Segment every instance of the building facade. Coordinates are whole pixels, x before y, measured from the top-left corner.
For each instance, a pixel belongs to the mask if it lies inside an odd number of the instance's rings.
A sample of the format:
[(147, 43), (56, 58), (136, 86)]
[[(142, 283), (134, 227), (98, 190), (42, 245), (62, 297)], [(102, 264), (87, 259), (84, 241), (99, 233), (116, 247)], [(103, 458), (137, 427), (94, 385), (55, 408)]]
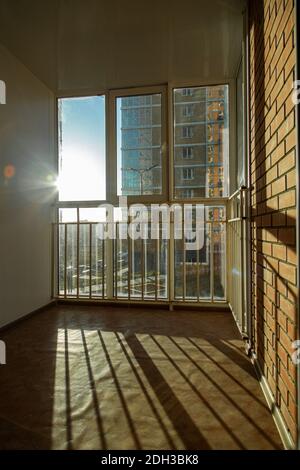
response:
[(117, 103), (119, 110), (118, 128), (119, 132), (118, 138), (119, 142), (118, 148), (120, 153), (121, 190), (121, 194), (126, 196), (133, 195), (145, 195), (160, 194), (162, 190), (161, 165), (161, 94), (152, 94), (150, 95), (144, 95), (118, 98)]
[[(226, 84), (208, 87), (183, 88), (174, 90), (174, 183), (175, 199), (186, 199), (208, 197), (222, 197), (227, 195), (226, 166), (228, 159), (226, 142), (228, 138), (228, 93)], [(121, 195), (160, 194), (162, 189), (161, 172), (162, 168), (161, 161), (161, 98), (159, 94), (120, 98), (120, 112), (119, 125), (120, 133), (119, 142), (121, 166)]]
[(182, 88), (174, 91), (174, 119), (175, 123), (174, 136), (174, 164), (175, 196), (179, 199), (211, 197), (221, 197), (226, 195), (227, 190), (224, 186), (225, 182), (224, 176), (225, 146), (224, 132), (227, 120), (227, 90), (225, 85), (220, 86), (189, 88)]

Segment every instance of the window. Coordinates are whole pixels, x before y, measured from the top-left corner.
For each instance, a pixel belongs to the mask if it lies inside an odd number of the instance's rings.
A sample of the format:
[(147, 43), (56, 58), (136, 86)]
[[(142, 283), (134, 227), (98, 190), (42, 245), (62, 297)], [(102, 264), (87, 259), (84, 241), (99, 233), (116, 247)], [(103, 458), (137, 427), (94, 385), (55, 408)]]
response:
[[(227, 196), (229, 142), (228, 85), (181, 88), (173, 90), (173, 116), (167, 116), (166, 89), (160, 86), (112, 91), (107, 95), (58, 99), (59, 193), (60, 202), (58, 211), (58, 290), (60, 295), (74, 297), (117, 298), (168, 299), (169, 283), (175, 298), (183, 300), (199, 298), (209, 300), (213, 298), (224, 300), (226, 234), (222, 218), (226, 218), (225, 202), (218, 199)], [(128, 196), (128, 205), (137, 202), (150, 206), (152, 202), (163, 203), (178, 198), (180, 203), (187, 202), (196, 210), (194, 202), (205, 198), (217, 198), (207, 202), (204, 223), (204, 246), (200, 249), (191, 250), (186, 248), (184, 241), (193, 240), (185, 234), (186, 240), (173, 238), (172, 244), (163, 239), (161, 227), (158, 240), (132, 240), (120, 238), (121, 214), (120, 207), (113, 211), (118, 220), (114, 232), (116, 239), (113, 243), (103, 241), (106, 230), (106, 211), (99, 203), (104, 200), (118, 205), (117, 195)], [(166, 133), (167, 122), (173, 122), (173, 140), (170, 144), (174, 158), (171, 179), (173, 193), (169, 194), (167, 186)], [(106, 122), (106, 96), (109, 101), (109, 122)], [(172, 275), (169, 280), (169, 259), (172, 259)], [(106, 140), (109, 140), (109, 158), (106, 158)], [(222, 206), (215, 207), (216, 202)]]
[(91, 96), (89, 97), (67, 98), (62, 98), (58, 100), (58, 131), (59, 153), (59, 177), (58, 181), (59, 201), (71, 201), (106, 200), (106, 152), (105, 143), (106, 139), (105, 130), (105, 96)]
[(210, 164), (212, 164), (214, 160), (214, 147), (210, 145), (207, 148), (207, 162)]
[(117, 159), (117, 180), (118, 184), (117, 195), (134, 196), (145, 196), (158, 195), (162, 194), (162, 97), (161, 93), (155, 93), (153, 94), (122, 96), (116, 97), (115, 103), (116, 109), (116, 121)]
[(189, 126), (183, 126), (182, 129), (182, 137), (185, 138), (192, 138), (193, 134), (193, 129)]
[(182, 96), (192, 96), (193, 94), (193, 89), (191, 88), (184, 88), (180, 91), (182, 92)]
[(208, 137), (206, 138), (208, 138), (208, 142), (213, 142), (214, 138), (213, 131), (213, 127), (212, 125), (208, 125), (207, 130)]
[[(174, 163), (174, 198), (182, 198), (185, 193), (183, 180), (194, 179), (195, 190), (193, 197), (222, 197), (228, 195), (227, 179), (229, 160), (229, 142), (228, 85), (218, 85), (214, 86), (173, 89), (173, 113), (174, 123), (173, 127)], [(197, 165), (197, 172), (191, 174), (188, 169), (182, 169), (182, 162), (178, 156), (178, 147), (182, 149), (182, 159), (192, 158), (187, 148), (192, 147), (192, 157)], [(222, 167), (220, 182), (216, 179), (216, 188), (211, 191), (209, 187), (211, 182), (207, 176), (208, 166), (212, 168), (212, 175), (219, 172), (213, 168)], [(188, 145), (184, 145), (183, 139), (189, 139)], [(188, 126), (185, 119), (189, 112)]]
[(184, 117), (189, 117), (193, 115), (193, 105), (189, 105), (191, 104), (187, 105), (184, 105), (182, 108), (182, 113)]
[(185, 198), (190, 199), (188, 198), (193, 198), (194, 196), (194, 190), (192, 189), (184, 189), (182, 192), (182, 196)]
[(183, 168), (182, 173), (182, 178), (185, 180), (190, 180), (194, 179), (194, 169), (192, 168)]
[[(106, 201), (117, 203), (117, 196), (129, 196), (129, 203), (141, 201), (168, 201), (166, 149), (166, 130), (167, 124), (166, 87), (149, 87), (140, 89), (117, 90), (109, 93), (109, 112), (110, 120), (106, 124), (106, 95), (71, 98), (62, 98), (58, 100), (59, 186), (59, 201)], [(195, 197), (212, 197), (209, 188), (208, 168), (212, 168), (212, 175), (216, 175), (215, 187), (213, 197), (227, 196), (229, 142), (228, 85), (216, 86), (180, 88), (173, 90), (173, 137), (174, 158), (173, 165), (173, 193), (170, 198)], [(111, 142), (109, 160), (106, 159), (106, 138)], [(188, 180), (194, 180), (192, 193), (184, 190), (189, 188)], [(213, 109), (214, 120), (208, 121)]]
[(220, 121), (224, 120), (224, 111), (219, 111), (218, 114), (218, 121)]
[(193, 148), (191, 147), (183, 147), (182, 150), (182, 155), (183, 159), (192, 159), (193, 157)]

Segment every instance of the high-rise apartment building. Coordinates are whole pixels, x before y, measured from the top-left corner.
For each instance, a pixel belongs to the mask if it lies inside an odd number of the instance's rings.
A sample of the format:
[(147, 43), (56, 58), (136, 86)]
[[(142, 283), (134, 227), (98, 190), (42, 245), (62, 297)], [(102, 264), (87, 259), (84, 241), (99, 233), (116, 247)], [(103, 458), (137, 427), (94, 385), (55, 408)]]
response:
[(227, 124), (227, 88), (223, 85), (218, 86), (175, 89), (174, 94), (174, 119), (175, 123), (174, 134), (174, 161), (175, 196), (179, 199), (211, 197), (223, 197), (227, 191), (224, 175), (224, 165), (226, 165), (226, 158), (224, 154)]
[[(175, 198), (184, 199), (208, 197), (221, 197), (227, 194), (226, 179), (226, 157), (225, 153), (227, 134), (227, 87), (223, 85), (218, 86), (175, 89), (174, 94), (174, 182)], [(144, 195), (159, 194), (161, 190), (161, 98), (159, 94), (119, 98), (119, 139), (121, 182), (121, 195)]]
[(119, 108), (119, 119), (118, 123), (119, 135), (119, 143), (118, 147), (120, 152), (121, 190), (121, 195), (149, 195), (161, 193), (162, 188), (161, 173), (161, 94), (152, 94), (150, 95), (143, 95), (120, 98), (117, 100)]

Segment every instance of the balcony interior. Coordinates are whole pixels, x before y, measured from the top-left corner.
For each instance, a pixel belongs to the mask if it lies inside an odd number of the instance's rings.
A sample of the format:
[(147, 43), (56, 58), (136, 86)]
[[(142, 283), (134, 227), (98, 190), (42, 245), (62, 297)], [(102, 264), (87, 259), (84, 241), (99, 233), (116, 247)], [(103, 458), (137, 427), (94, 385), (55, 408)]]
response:
[[(0, 219), (0, 339), (6, 347), (6, 364), (0, 367), (0, 450), (52, 449), (67, 450), (165, 450), (271, 450), (295, 447), (295, 422), (290, 417), (281, 429), (273, 417), (281, 386), (278, 373), (265, 350), (267, 342), (277, 342), (278, 298), (286, 294), (285, 305), (296, 304), (296, 287), (279, 293), (282, 281), (271, 264), (263, 268), (254, 263), (265, 263), (259, 250), (265, 248), (265, 227), (253, 224), (250, 176), (255, 177), (251, 159), (250, 124), (250, 115), (262, 107), (258, 97), (250, 110), (249, 89), (259, 87), (259, 75), (249, 81), (249, 52), (261, 61), (260, 43), (249, 46), (249, 2), (245, 0), (151, 0), (71, 0), (0, 0), (0, 80), (6, 83), (6, 104), (0, 106)], [(127, 196), (128, 207), (165, 203), (168, 209), (175, 203), (184, 214), (180, 222), (171, 213), (166, 240), (161, 214), (156, 239), (141, 238), (135, 241), (128, 231), (122, 240), (119, 207), (120, 197)], [(201, 204), (203, 224), (195, 236), (201, 235), (201, 246), (189, 250), (190, 232), (185, 233), (184, 204)], [(296, 258), (291, 225), (294, 216), (285, 214), (268, 233), (268, 243), (275, 242), (275, 230), (283, 230), (276, 243), (285, 245), (286, 257)], [(263, 388), (266, 369), (276, 377), (271, 401)], [(267, 331), (264, 314), (270, 302), (276, 317)], [(106, 221), (101, 203), (113, 205), (114, 222)], [(256, 247), (251, 241), (253, 225), (260, 237)], [(83, 106), (91, 112), (90, 120), (84, 121)], [(134, 228), (133, 216), (126, 213), (126, 222)], [(287, 403), (296, 388), (286, 390)], [(199, 214), (192, 208), (192, 226)], [(114, 239), (103, 237), (112, 228)], [(271, 292), (275, 303), (264, 299)], [(263, 277), (266, 270), (274, 285)], [(260, 354), (253, 354), (255, 340)], [(98, 166), (92, 161), (98, 150)], [(266, 328), (268, 337), (258, 336)], [(287, 439), (282, 439), (287, 422)], [(287, 367), (292, 364), (286, 352)], [(144, 223), (137, 222), (140, 231)]]

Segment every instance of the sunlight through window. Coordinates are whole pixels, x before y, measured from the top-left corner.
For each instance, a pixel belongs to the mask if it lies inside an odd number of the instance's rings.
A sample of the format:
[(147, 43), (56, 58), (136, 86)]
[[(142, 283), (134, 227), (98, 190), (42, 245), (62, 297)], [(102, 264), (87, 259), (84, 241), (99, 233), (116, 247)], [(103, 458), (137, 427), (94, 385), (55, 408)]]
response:
[(60, 201), (75, 201), (98, 200), (106, 200), (105, 155), (105, 96), (90, 96), (92, 97), (68, 98), (63, 98), (58, 101), (59, 149), (59, 174), (58, 183), (59, 197)]

